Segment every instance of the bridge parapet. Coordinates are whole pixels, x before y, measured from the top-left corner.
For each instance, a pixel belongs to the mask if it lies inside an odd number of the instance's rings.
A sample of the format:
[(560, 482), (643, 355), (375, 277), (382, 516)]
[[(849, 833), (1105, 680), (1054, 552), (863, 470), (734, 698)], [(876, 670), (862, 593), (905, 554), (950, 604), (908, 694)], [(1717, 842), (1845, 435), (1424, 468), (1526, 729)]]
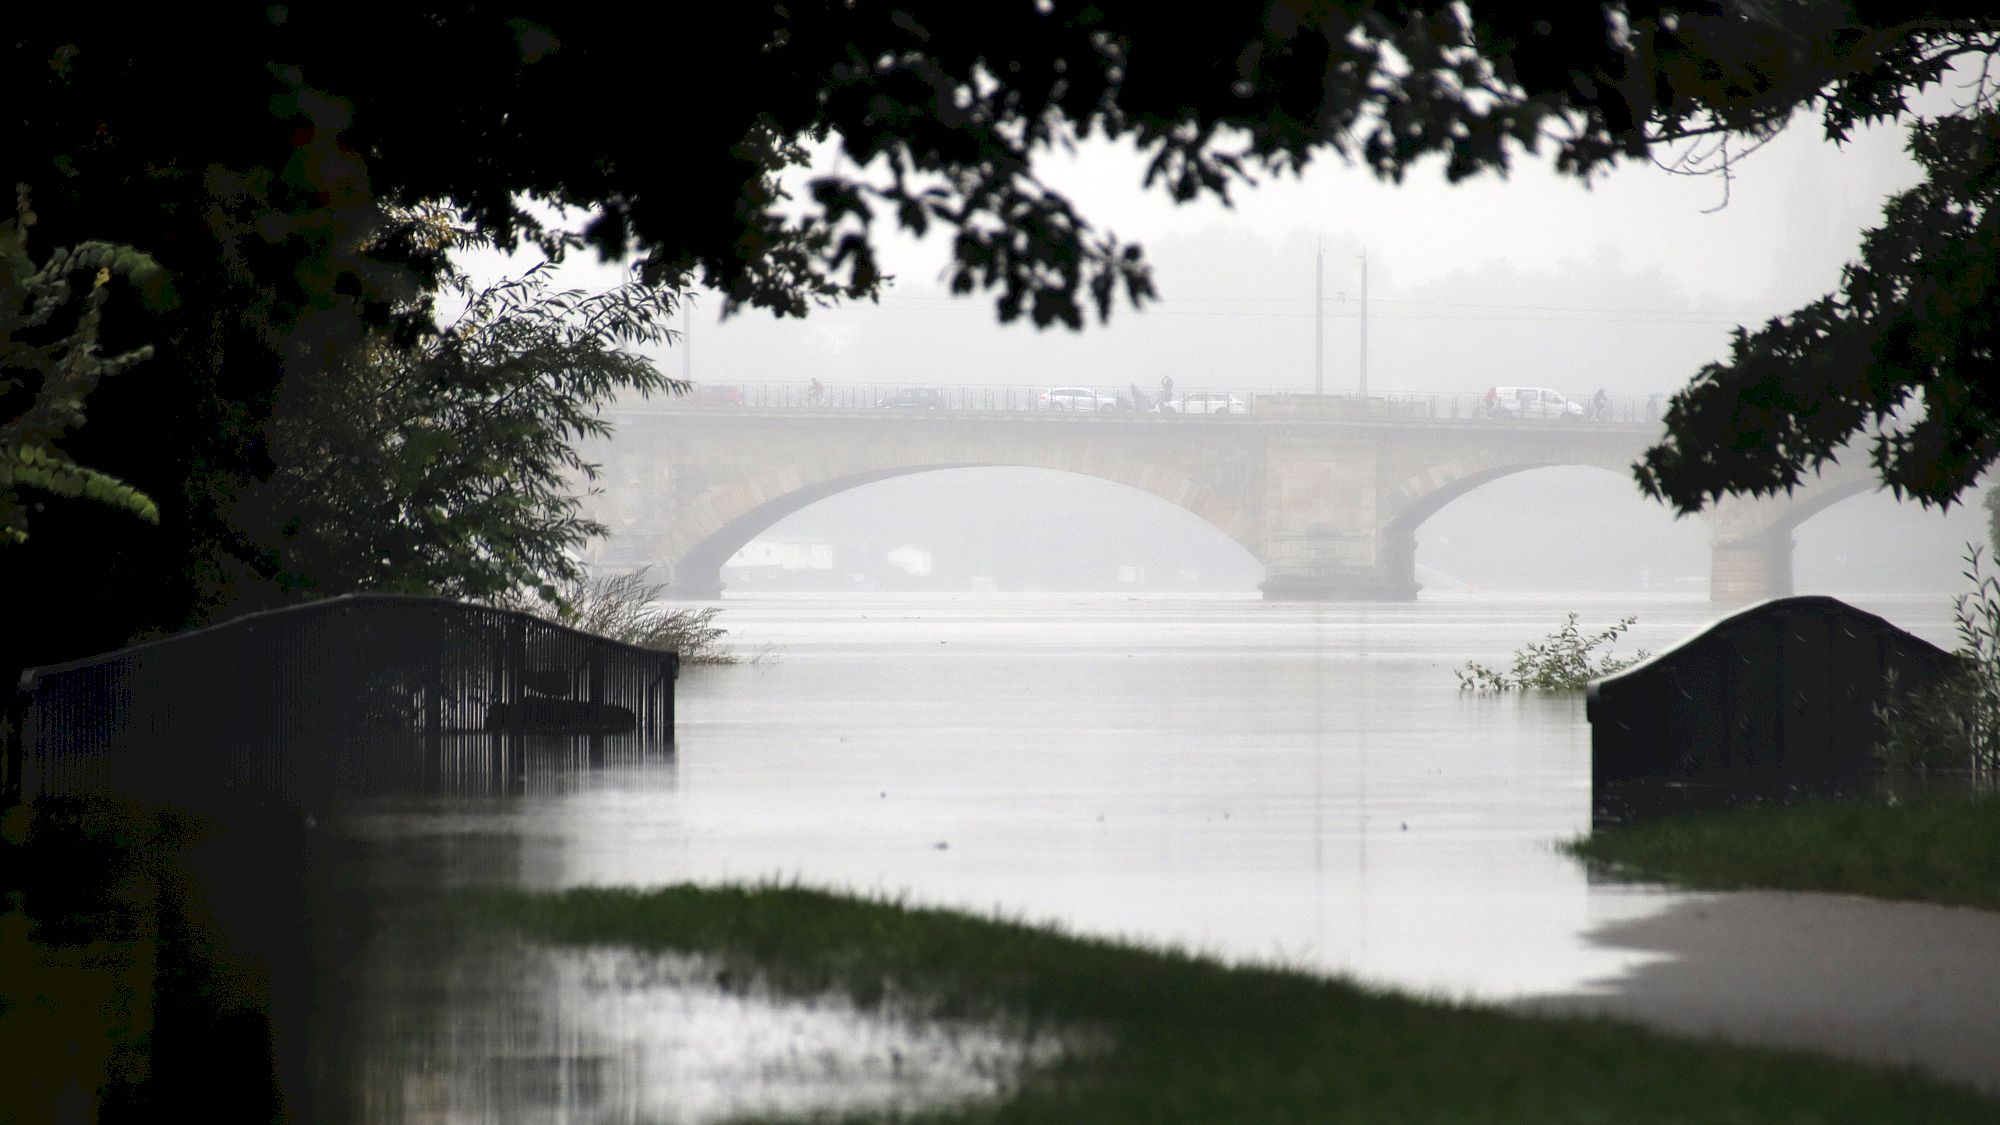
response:
[[(823, 411), (1069, 413), (1070, 398), (1043, 398), (1050, 386), (966, 384), (820, 383), (816, 392), (812, 378), (798, 380), (700, 384), (687, 395), (664, 397), (620, 408), (623, 413), (651, 413), (660, 411), (745, 409)], [(1101, 414), (1176, 413), (1170, 405), (1193, 395), (1222, 394), (1233, 396), (1247, 413), (1330, 415), (1355, 418), (1509, 419), (1496, 415), (1481, 391), (1411, 391), (1362, 395), (1351, 392), (1312, 394), (1288, 388), (1240, 388), (1191, 383), (1177, 384), (1170, 396), (1157, 386), (1075, 384), (1102, 399)], [(1658, 423), (1665, 399), (1661, 395), (1585, 399), (1586, 416), (1562, 420), (1582, 422)]]

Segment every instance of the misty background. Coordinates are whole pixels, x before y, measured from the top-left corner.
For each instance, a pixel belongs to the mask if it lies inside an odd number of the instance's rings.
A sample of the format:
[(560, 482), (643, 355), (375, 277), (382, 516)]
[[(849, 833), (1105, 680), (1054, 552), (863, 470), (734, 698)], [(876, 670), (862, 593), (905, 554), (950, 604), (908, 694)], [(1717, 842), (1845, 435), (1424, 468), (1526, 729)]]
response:
[[(722, 315), (720, 298), (697, 290), (681, 321), (682, 339), (651, 354), (664, 370), (704, 385), (1063, 386), (1155, 392), (1166, 375), (1176, 390), (1355, 392), (1362, 384), (1362, 256), (1366, 254), (1366, 386), (1371, 394), (1478, 394), (1493, 385), (1546, 386), (1573, 397), (1670, 395), (1709, 362), (1727, 356), (1732, 331), (1787, 312), (1832, 290), (1888, 195), (1916, 181), (1899, 128), (1872, 128), (1840, 148), (1795, 128), (1736, 165), (1728, 182), (1633, 164), (1582, 184), (1526, 162), (1509, 177), (1449, 185), (1435, 171), (1392, 186), (1333, 161), (1235, 195), (1234, 206), (1180, 205), (1142, 188), (1144, 161), (1129, 150), (1094, 141), (1049, 159), (1043, 175), (1098, 225), (1145, 247), (1161, 297), (1137, 312), (1123, 303), (1081, 332), (998, 324), (990, 298), (949, 296), (942, 241), (885, 236), (881, 262), (894, 278), (879, 301), (818, 308), (806, 319)], [(811, 565), (730, 567), (729, 588), (852, 588), (1255, 591), (1262, 568), (1238, 546), (1194, 516), (1147, 495), (1093, 478), (1036, 470), (962, 469), (897, 478), (831, 497), (778, 523), (761, 538)], [(1418, 529), (1418, 580), (1431, 592), (1629, 591), (1706, 596), (1708, 527), (1641, 496), (1630, 477), (1582, 467), (1535, 470), (1495, 481), (1452, 503)], [(1795, 588), (1800, 593), (1868, 594), (1962, 590), (1965, 545), (1986, 541), (1977, 495), (1943, 513), (1872, 493), (1838, 503), (1796, 529)], [(563, 284), (590, 287), (618, 282), (620, 267), (575, 259), (561, 267)], [(1315, 265), (1324, 259), (1321, 341), (1315, 342)], [(526, 264), (488, 254), (474, 267), (496, 275)]]

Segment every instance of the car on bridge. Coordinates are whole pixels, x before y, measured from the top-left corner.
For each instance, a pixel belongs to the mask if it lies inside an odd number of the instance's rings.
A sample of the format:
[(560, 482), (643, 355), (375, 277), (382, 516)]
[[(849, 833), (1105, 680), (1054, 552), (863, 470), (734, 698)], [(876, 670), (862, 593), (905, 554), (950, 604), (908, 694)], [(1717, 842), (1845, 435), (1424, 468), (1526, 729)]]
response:
[(884, 408), (936, 410), (944, 409), (946, 405), (944, 396), (941, 390), (934, 388), (906, 388), (897, 390), (878, 400), (877, 407)]
[(1185, 395), (1181, 399), (1162, 402), (1158, 408), (1160, 412), (1188, 415), (1203, 414), (1245, 414), (1249, 412), (1248, 406), (1240, 399), (1230, 394), (1219, 392), (1198, 392)]
[(1121, 410), (1120, 400), (1114, 396), (1101, 394), (1088, 388), (1074, 387), (1057, 387), (1041, 393), (1038, 399), (1038, 408), (1048, 410), (1094, 411), (1100, 412)]
[(1567, 419), (1584, 417), (1585, 411), (1582, 404), (1550, 389), (1542, 388), (1501, 386), (1490, 388), (1483, 399), (1485, 411), (1489, 417)]

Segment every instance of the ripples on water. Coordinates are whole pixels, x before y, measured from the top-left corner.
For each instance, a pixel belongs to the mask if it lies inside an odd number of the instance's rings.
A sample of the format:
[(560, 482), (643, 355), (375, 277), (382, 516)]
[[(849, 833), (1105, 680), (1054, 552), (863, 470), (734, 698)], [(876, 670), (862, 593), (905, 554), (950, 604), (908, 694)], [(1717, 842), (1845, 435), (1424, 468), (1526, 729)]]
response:
[[(1496, 664), (1579, 609), (1586, 629), (1638, 615), (1621, 651), (1665, 649), (1717, 615), (1705, 602), (1435, 600), (1403, 605), (1297, 606), (1226, 597), (760, 596), (724, 604), (731, 642), (758, 662), (683, 671), (675, 750), (592, 769), (533, 768), (513, 795), (364, 802), (333, 828), (377, 857), (359, 878), (415, 890), (482, 883), (539, 888), (781, 879), (967, 909), (1242, 960), (1277, 961), (1415, 990), (1490, 999), (1585, 990), (1647, 959), (1590, 942), (1592, 929), (1666, 908), (1680, 896), (1594, 881), (1553, 847), (1588, 828), (1588, 731), (1581, 697), (1463, 695), (1452, 670), (1470, 658)], [(381, 1119), (505, 1120), (564, 1081), (617, 1087), (618, 1118), (696, 1119), (768, 1108), (729, 1102), (722, 1092), (748, 1083), (838, 1109), (837, 1096), (961, 1097), (1009, 1066), (1005, 1045), (982, 1041), (922, 1077), (881, 1063), (927, 1057), (925, 1028), (867, 1025), (868, 1017), (667, 987), (626, 987), (663, 969), (617, 953), (561, 954), (452, 994), (450, 963), (411, 951), (362, 959), (372, 1029), (356, 1045), (373, 1073), (432, 1074)], [(1860, 603), (1925, 636), (1949, 644), (1948, 604)], [(466, 1019), (528, 1029), (535, 1064), (512, 1064), (493, 1035), (458, 1037)], [(823, 1049), (845, 1051), (835, 1083), (816, 1081), (811, 1061)], [(417, 1009), (438, 1021), (413, 1040), (386, 1029)], [(534, 1085), (534, 1093), (491, 1084), (502, 1073)]]

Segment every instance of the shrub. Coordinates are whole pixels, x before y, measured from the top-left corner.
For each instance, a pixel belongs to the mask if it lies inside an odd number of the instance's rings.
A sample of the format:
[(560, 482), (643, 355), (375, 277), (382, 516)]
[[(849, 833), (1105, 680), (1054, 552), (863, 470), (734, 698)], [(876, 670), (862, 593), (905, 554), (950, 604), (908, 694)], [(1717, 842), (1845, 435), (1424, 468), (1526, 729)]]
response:
[(683, 663), (733, 663), (736, 658), (720, 646), (728, 630), (712, 623), (721, 610), (717, 607), (674, 609), (657, 604), (668, 586), (648, 581), (646, 568), (627, 574), (581, 579), (558, 586), (553, 605), (530, 591), (518, 589), (508, 595), (488, 600), (494, 607), (532, 613), (588, 633), (647, 648), (679, 652)]
[(1981, 573), (1982, 548), (1968, 544), (1963, 575), (1973, 587), (1953, 600), (1961, 671), (1936, 683), (1905, 691), (1890, 677), (1883, 702), (1873, 709), (1884, 731), (1875, 749), (1877, 758), (1891, 771), (1922, 773), (1968, 770), (1976, 780), (1990, 780), (2000, 769), (2000, 579)]
[(1457, 672), (1461, 689), (1484, 693), (1514, 690), (1581, 691), (1591, 679), (1607, 676), (1634, 665), (1648, 655), (1643, 649), (1630, 659), (1617, 659), (1606, 653), (1593, 656), (1595, 650), (1614, 641), (1636, 622), (1636, 617), (1628, 617), (1594, 635), (1584, 636), (1577, 627), (1577, 613), (1568, 613), (1565, 624), (1542, 641), (1516, 651), (1511, 671), (1498, 670), (1470, 661)]

